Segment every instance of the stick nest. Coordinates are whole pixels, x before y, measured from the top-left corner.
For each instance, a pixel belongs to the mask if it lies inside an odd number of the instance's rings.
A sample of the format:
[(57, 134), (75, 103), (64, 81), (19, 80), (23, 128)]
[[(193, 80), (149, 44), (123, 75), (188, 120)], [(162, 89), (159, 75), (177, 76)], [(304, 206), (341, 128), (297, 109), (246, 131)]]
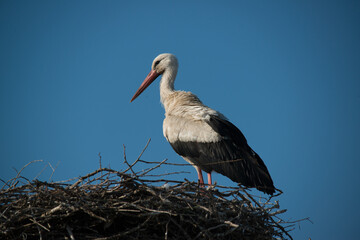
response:
[[(51, 182), (35, 180), (30, 181), (19, 174), (14, 178), (5, 183), (0, 192), (0, 239), (7, 239), (183, 239), (292, 239), (289, 233), (293, 225), (280, 219), (278, 215), (286, 211), (279, 209), (279, 202), (249, 194), (247, 190), (240, 187), (235, 188), (218, 186), (203, 188), (197, 183), (186, 180), (180, 181), (164, 179), (164, 174), (150, 175), (156, 168), (166, 168), (166, 160), (155, 163), (140, 160), (141, 155), (132, 165), (128, 163), (124, 153), (125, 170), (121, 171), (101, 167), (101, 157), (99, 169), (75, 180), (59, 182)], [(140, 164), (144, 170), (135, 171)]]

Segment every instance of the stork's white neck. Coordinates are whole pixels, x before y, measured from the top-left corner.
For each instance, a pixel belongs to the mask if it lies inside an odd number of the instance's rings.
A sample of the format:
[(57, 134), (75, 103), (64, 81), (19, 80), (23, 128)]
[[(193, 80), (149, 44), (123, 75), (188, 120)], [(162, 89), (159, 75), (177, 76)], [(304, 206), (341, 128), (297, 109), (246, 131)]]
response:
[(177, 73), (177, 67), (168, 67), (164, 72), (162, 75), (162, 77), (160, 83), (160, 93), (161, 103), (164, 104), (164, 102), (169, 95), (174, 92), (174, 83)]

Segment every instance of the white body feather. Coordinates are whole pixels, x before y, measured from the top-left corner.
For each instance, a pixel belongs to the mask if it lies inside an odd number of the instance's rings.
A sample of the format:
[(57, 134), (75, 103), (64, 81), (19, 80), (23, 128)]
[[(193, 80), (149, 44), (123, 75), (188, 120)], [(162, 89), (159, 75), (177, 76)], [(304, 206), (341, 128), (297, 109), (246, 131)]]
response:
[(178, 91), (174, 91), (163, 99), (163, 103), (165, 110), (165, 118), (163, 124), (163, 132), (168, 141), (172, 143), (176, 141), (189, 142), (216, 142), (220, 140), (221, 136), (211, 128), (207, 121), (209, 121), (211, 115), (214, 115), (224, 117), (220, 113), (202, 104), (200, 100), (196, 96), (189, 92)]

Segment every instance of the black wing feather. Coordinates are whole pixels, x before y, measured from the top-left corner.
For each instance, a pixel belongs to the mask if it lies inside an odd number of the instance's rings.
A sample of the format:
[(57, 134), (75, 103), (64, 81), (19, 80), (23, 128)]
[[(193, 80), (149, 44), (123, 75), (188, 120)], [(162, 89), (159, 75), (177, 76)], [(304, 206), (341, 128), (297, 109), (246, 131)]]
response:
[(228, 177), (232, 180), (248, 187), (255, 187), (260, 190), (269, 194), (273, 194), (275, 190), (271, 177), (264, 163), (258, 154), (250, 148), (245, 137), (239, 129), (230, 122), (218, 116), (211, 116), (211, 117), (208, 123), (222, 138), (216, 142), (187, 142), (177, 141), (170, 143), (174, 150), (180, 155), (187, 158), (206, 172), (215, 171)]

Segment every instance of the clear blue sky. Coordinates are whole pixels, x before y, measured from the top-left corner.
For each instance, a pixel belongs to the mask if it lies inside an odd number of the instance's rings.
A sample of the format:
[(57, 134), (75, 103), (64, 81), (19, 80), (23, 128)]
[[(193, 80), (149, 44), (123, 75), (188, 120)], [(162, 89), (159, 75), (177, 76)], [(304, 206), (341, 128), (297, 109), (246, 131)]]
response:
[[(62, 180), (86, 174), (98, 167), (98, 152), (102, 153), (103, 165), (122, 169), (123, 143), (127, 148), (128, 161), (134, 161), (150, 137), (152, 141), (143, 157), (144, 161), (158, 161), (167, 158), (172, 162), (184, 163), (162, 136), (163, 109), (159, 100), (158, 80), (130, 105), (130, 99), (149, 71), (151, 62), (159, 53), (170, 52), (178, 56), (180, 66), (175, 88), (195, 92), (204, 103), (221, 112), (243, 131), (251, 146), (260, 154), (268, 167), (276, 186), (285, 192), (278, 199), (282, 208), (289, 209), (283, 218), (293, 220), (310, 217), (313, 223), (303, 222), (292, 234), (297, 239), (354, 239), (358, 236), (360, 184), (360, 139), (360, 1), (282, 1), (178, 1), (174, 4), (167, 1), (0, 1), (0, 8), (0, 177), (5, 180), (15, 176), (14, 168), (19, 169), (29, 161), (41, 159), (54, 165), (60, 162), (52, 180)], [(23, 173), (30, 178), (36, 176), (44, 165), (36, 164)], [(192, 173), (176, 176), (196, 181), (195, 169), (184, 167)], [(231, 181), (216, 174), (213, 179), (222, 185), (232, 185)], [(49, 171), (45, 171), (40, 177), (47, 180)], [(172, 172), (173, 168), (169, 166), (162, 171)]]

